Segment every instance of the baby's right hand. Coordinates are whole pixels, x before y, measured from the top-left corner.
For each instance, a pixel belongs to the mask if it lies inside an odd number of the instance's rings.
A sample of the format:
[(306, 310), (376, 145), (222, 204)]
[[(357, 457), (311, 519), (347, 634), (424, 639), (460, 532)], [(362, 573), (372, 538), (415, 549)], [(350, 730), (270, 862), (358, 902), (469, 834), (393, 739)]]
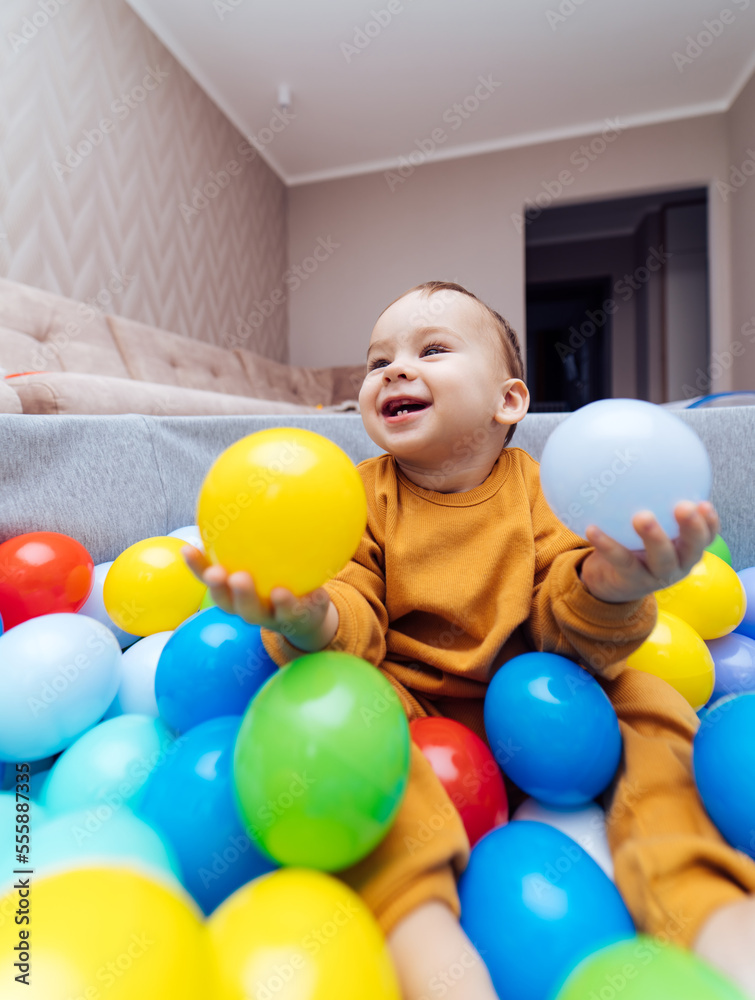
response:
[(331, 603), (327, 591), (322, 587), (300, 597), (280, 586), (272, 589), (268, 603), (257, 592), (250, 574), (241, 570), (229, 575), (221, 565), (212, 565), (201, 551), (187, 544), (182, 550), (186, 563), (197, 578), (208, 586), (213, 602), (226, 613), (238, 615), (246, 621), (281, 633), (294, 645), (304, 650), (307, 646), (322, 649), (330, 639), (322, 641), (325, 622)]

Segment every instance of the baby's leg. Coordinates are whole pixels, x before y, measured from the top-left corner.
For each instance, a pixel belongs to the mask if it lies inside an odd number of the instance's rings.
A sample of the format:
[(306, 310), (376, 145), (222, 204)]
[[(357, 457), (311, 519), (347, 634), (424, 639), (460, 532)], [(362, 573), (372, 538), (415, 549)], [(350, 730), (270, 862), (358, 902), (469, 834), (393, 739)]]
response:
[[(398, 815), (387, 836), (366, 859), (337, 875), (359, 894), (375, 915), (387, 938), (402, 987), (404, 1000), (426, 1000), (437, 995), (441, 984), (453, 984), (455, 1000), (495, 1000), (496, 995), (483, 962), (462, 930), (458, 921), (460, 907), (455, 878), (466, 865), (469, 855), (469, 841), (458, 813), (424, 755), (413, 743), (408, 787)], [(459, 965), (464, 971), (460, 978)]]
[(411, 912), (396, 925), (388, 936), (388, 942), (401, 985), (403, 1000), (427, 1000), (432, 996), (443, 996), (448, 988), (454, 986), (454, 1000), (499, 1000), (485, 964), (463, 931), (452, 911), (443, 903), (431, 899)]

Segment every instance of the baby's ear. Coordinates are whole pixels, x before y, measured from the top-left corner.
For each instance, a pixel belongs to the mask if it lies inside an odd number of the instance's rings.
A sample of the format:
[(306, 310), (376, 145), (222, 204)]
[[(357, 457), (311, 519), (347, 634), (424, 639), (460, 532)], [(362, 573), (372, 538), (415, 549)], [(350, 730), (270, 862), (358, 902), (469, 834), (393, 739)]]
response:
[(513, 424), (518, 423), (527, 413), (530, 402), (529, 390), (523, 380), (517, 378), (513, 378), (506, 381), (502, 388), (502, 400), (496, 418), (500, 423)]

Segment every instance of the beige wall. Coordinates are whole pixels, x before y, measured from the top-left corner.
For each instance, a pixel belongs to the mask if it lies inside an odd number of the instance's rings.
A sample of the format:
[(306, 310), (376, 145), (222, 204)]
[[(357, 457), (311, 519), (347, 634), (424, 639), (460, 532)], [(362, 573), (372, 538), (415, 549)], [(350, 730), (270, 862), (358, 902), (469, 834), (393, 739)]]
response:
[(753, 76), (727, 115), (729, 146), (729, 168), (720, 175), (721, 184), (711, 195), (712, 200), (726, 205), (730, 209), (731, 227), (731, 275), (732, 309), (731, 339), (735, 352), (743, 352), (736, 356), (730, 349), (728, 358), (724, 352), (727, 346), (722, 345), (720, 358), (712, 357), (711, 375), (715, 376), (719, 367), (731, 372), (731, 389), (755, 389), (755, 176), (755, 76)]
[[(714, 115), (622, 131), (584, 170), (578, 148), (591, 138), (567, 140), (420, 166), (392, 191), (383, 173), (296, 187), (289, 191), (290, 263), (299, 262), (319, 237), (329, 237), (340, 245), (303, 283), (290, 299), (290, 352), (292, 364), (342, 364), (363, 362), (374, 318), (391, 299), (419, 281), (435, 278), (459, 280), (508, 317), (520, 334), (524, 329), (524, 236), (511, 220), (521, 213), (524, 202), (544, 192), (543, 182), (552, 186), (564, 169), (574, 179), (551, 204), (713, 184), (729, 164), (726, 116)], [(711, 304), (713, 349), (727, 342), (730, 325), (729, 246), (729, 206), (713, 189), (710, 196)], [(737, 197), (755, 198), (755, 179), (750, 190), (738, 192)], [(729, 370), (716, 383), (726, 389)]]
[[(202, 339), (222, 342), (237, 331), (237, 317), (252, 318), (247, 345), (281, 361), (288, 358), (286, 302), (258, 324), (255, 303), (283, 285), (286, 265), (286, 188), (258, 156), (244, 158), (237, 149), (243, 138), (122, 0), (54, 0), (43, 7), (35, 0), (2, 0), (0, 7), (0, 275), (84, 301), (97, 297), (103, 309)], [(209, 195), (194, 195), (196, 214), (191, 203), (194, 189), (208, 186)], [(239, 170), (229, 176), (228, 161), (237, 160)]]

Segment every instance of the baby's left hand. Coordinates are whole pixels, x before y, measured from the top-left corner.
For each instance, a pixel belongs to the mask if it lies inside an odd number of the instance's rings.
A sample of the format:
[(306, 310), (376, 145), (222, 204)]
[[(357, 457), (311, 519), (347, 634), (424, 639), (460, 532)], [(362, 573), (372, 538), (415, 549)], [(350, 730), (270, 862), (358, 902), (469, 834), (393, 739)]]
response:
[(671, 585), (685, 577), (702, 556), (704, 550), (714, 539), (719, 529), (719, 518), (712, 504), (706, 500), (695, 505), (692, 501), (680, 501), (674, 509), (674, 516), (680, 528), (679, 537), (672, 541), (663, 530), (651, 511), (642, 511), (634, 516), (631, 523), (642, 539), (644, 552), (631, 551), (593, 525), (587, 527), (585, 536), (595, 549), (581, 566), (581, 582), (592, 595), (608, 603), (620, 603), (639, 599)]

